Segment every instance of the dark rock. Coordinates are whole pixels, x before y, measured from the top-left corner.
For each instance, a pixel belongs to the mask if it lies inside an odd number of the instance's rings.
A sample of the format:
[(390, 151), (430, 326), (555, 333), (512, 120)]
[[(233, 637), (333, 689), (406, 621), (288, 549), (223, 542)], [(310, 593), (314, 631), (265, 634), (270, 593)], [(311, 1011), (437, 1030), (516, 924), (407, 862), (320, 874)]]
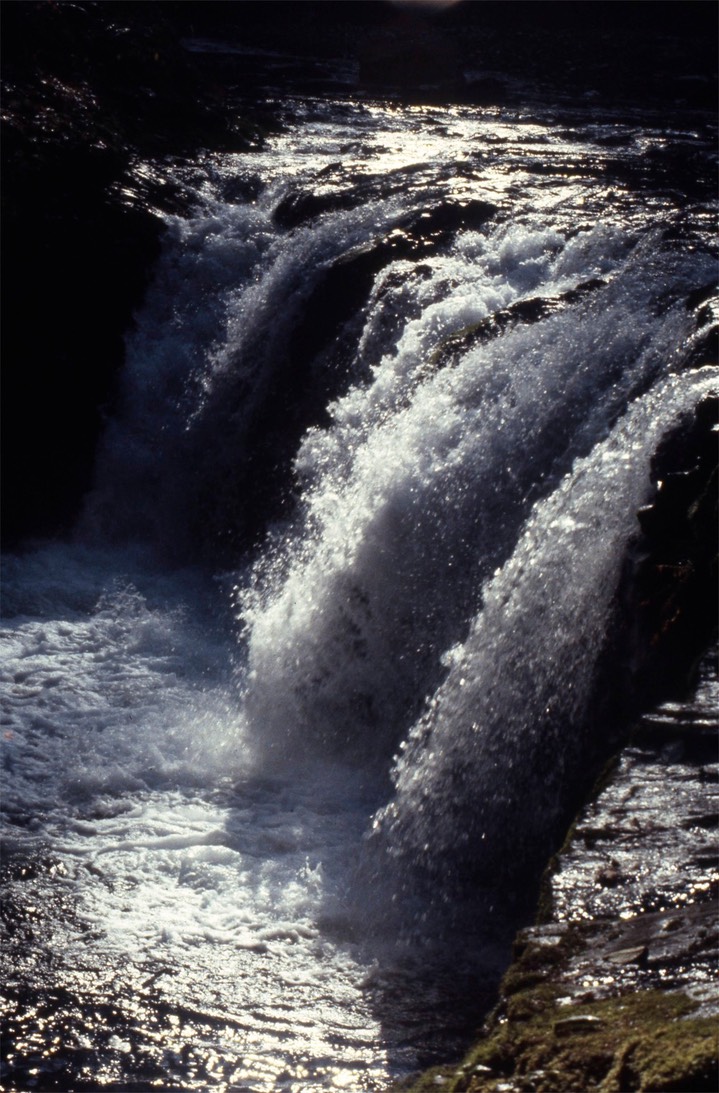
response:
[(361, 198), (357, 190), (348, 189), (340, 192), (318, 193), (295, 191), (289, 193), (278, 204), (273, 214), (273, 220), (281, 228), (292, 229), (327, 212), (345, 208), (351, 208), (360, 202)]
[(519, 323), (533, 323), (576, 303), (605, 284), (603, 280), (596, 278), (582, 283), (575, 288), (554, 296), (532, 298), (520, 300), (491, 314), (479, 322), (450, 336), (444, 341), (435, 355), (435, 363), (445, 365), (474, 346), (490, 340)]
[(151, 267), (159, 252), (162, 223), (153, 215), (111, 200), (108, 191), (115, 172), (121, 170), (118, 160), (88, 146), (40, 148), (12, 130), (4, 139), (3, 227), (4, 311), (2, 346), (4, 366), (3, 431), (3, 475), (4, 541), (12, 546), (25, 535), (66, 531), (91, 480), (91, 468), (105, 404), (111, 396), (113, 382), (124, 357), (123, 333), (145, 290)]
[(596, 879), (599, 884), (605, 887), (613, 887), (621, 883), (624, 879), (621, 870), (616, 862), (612, 861), (610, 865), (599, 870), (596, 875)]
[[(475, 230), (483, 226), (497, 212), (497, 207), (489, 202), (476, 199), (456, 201), (428, 207), (410, 213), (398, 223), (398, 227), (415, 246), (422, 240), (432, 239), (443, 239), (460, 230)], [(358, 207), (372, 195), (375, 184), (371, 181), (342, 189), (312, 192), (292, 191), (281, 200), (274, 211), (273, 219), (278, 226), (290, 230), (329, 212)], [(405, 175), (404, 169), (397, 175)]]
[(719, 828), (719, 813), (713, 811), (706, 813), (693, 814), (686, 818), (685, 825), (690, 828), (693, 827), (700, 827), (708, 830), (712, 829)]
[(700, 307), (716, 297), (716, 285), (713, 281), (704, 285), (688, 294), (686, 300), (686, 305), (687, 309), (692, 311), (700, 308)]
[(94, 453), (106, 405), (113, 399), (115, 379), (124, 357), (124, 334), (141, 299), (159, 249), (162, 225), (154, 210), (180, 211), (182, 197), (166, 188), (127, 182), (134, 159), (191, 152), (204, 147), (244, 149), (258, 139), (260, 128), (199, 72), (179, 42), (176, 6), (114, 3), (12, 3), (3, 13), (3, 92), (2, 189), (4, 301), (2, 333), (3, 369), (3, 538), (6, 546), (17, 547), (28, 537), (66, 532), (73, 524), (91, 479)]
[(451, 202), (423, 210), (414, 216), (409, 226), (409, 231), (417, 237), (426, 238), (430, 235), (446, 235), (461, 230), (476, 230), (480, 228), (497, 213), (497, 207), (491, 203), (477, 199)]
[(632, 646), (625, 657), (632, 674), (631, 688), (645, 706), (656, 696), (658, 681), (666, 694), (683, 690), (687, 674), (715, 632), (718, 585), (719, 470), (717, 420), (719, 397), (714, 395), (703, 398), (694, 415), (679, 426), (660, 447), (651, 463), (651, 478), (657, 484), (654, 499), (637, 514), (643, 534), (631, 572), (627, 575), (625, 596), (629, 615)]
[(702, 325), (693, 337), (690, 342), (684, 364), (685, 368), (698, 368), (708, 364), (716, 364), (719, 359), (719, 305), (715, 305), (711, 310), (708, 306), (700, 311), (698, 318)]

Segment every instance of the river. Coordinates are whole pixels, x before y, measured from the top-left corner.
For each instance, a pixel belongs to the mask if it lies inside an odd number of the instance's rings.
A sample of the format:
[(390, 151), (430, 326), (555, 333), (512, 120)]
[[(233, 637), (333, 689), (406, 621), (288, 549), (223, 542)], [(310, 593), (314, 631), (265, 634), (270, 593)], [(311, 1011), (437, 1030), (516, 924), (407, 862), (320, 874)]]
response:
[(699, 115), (672, 129), (658, 114), (581, 107), (424, 106), (328, 95), (285, 99), (281, 127), (258, 151), (136, 165), (137, 174), (182, 189), (191, 212), (166, 218), (164, 252), (127, 344), (126, 364), (82, 518), (70, 541), (44, 543), (5, 560), (3, 642), (3, 843), (10, 946), (8, 1088), (89, 1090), (368, 1091), (460, 1052), (491, 1002), (515, 930), (533, 912), (538, 872), (561, 833), (596, 745), (594, 708), (626, 559), (639, 532), (636, 511), (652, 497), (651, 460), (662, 441), (719, 383), (719, 374), (702, 359), (701, 334), (715, 270), (711, 134)]

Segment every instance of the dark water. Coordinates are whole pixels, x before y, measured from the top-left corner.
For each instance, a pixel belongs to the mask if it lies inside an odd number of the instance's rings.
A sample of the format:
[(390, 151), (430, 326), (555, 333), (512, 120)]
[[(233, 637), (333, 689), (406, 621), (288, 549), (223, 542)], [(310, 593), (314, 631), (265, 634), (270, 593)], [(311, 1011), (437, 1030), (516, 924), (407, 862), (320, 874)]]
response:
[(284, 128), (260, 152), (137, 166), (190, 192), (193, 214), (167, 220), (166, 246), (128, 346), (121, 396), (97, 458), (96, 483), (74, 540), (6, 559), (3, 723), (8, 1026), (4, 1079), (14, 1089), (374, 1090), (420, 1066), (458, 1053), (491, 999), (515, 927), (533, 908), (535, 878), (594, 754), (599, 665), (657, 447), (719, 382), (704, 356), (715, 273), (711, 132), (698, 114), (669, 129), (661, 116), (578, 110), (421, 106), (325, 97), (284, 102)]

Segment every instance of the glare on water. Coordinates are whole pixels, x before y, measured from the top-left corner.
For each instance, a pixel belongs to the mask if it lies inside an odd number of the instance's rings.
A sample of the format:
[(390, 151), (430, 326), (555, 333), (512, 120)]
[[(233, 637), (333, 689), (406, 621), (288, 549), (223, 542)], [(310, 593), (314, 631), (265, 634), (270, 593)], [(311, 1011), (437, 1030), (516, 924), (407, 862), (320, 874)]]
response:
[[(15, 943), (9, 984), (15, 1035), (8, 1060), (38, 1089), (49, 1072), (103, 1085), (133, 1080), (256, 1093), (383, 1089), (390, 1078), (458, 1052), (478, 1012), (458, 1013), (456, 983), (473, 985), (463, 996), (489, 1000), (511, 930), (491, 923), (444, 946), (411, 880), (413, 866), (436, 868), (440, 892), (459, 845), (488, 846), (510, 866), (516, 850), (504, 812), (554, 711), (578, 728), (604, 628), (656, 443), (717, 377), (681, 372), (682, 353), (693, 327), (684, 298), (714, 275), (704, 247), (664, 244), (656, 219), (676, 216), (671, 195), (634, 190), (612, 171), (618, 144), (630, 164), (658, 137), (625, 122), (576, 126), (496, 109), (305, 101), (288, 106), (288, 125), (260, 151), (157, 166), (196, 195), (193, 216), (168, 218), (167, 245), (129, 344), (122, 396), (99, 455), (96, 484), (74, 545), (51, 544), (7, 561), (5, 578), (3, 758), (6, 878)], [(224, 530), (237, 513), (223, 508), (230, 483), (244, 471), (255, 435), (290, 381), (283, 372), (303, 310), (338, 268), (385, 246), (364, 297), (303, 381), (321, 402), (283, 467), (298, 504), (219, 574), (157, 562), (189, 539), (187, 512), (195, 503)], [(486, 215), (412, 250), (428, 210), (488, 201)], [(327, 202), (285, 228), (277, 220), (281, 202), (306, 191)], [(554, 808), (539, 791), (522, 819), (534, 829)], [(441, 977), (449, 946), (455, 987)]]

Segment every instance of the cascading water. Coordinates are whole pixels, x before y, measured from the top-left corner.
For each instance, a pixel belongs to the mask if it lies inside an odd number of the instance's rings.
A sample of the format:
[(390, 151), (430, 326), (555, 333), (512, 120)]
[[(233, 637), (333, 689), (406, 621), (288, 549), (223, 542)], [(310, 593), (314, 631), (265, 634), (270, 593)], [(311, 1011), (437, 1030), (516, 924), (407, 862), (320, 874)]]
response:
[[(458, 1049), (479, 1013), (448, 1005), (442, 962), (471, 977), (471, 997), (489, 1000), (516, 918), (496, 926), (489, 907), (508, 907), (524, 882), (523, 908), (590, 764), (602, 750), (600, 689), (612, 684), (605, 657), (627, 551), (639, 532), (635, 513), (651, 493), (650, 460), (664, 437), (719, 383), (715, 368), (696, 367), (696, 316), (688, 304), (714, 277), (707, 204), (676, 211), (671, 193), (623, 183), (647, 149), (665, 139), (658, 130), (612, 119), (571, 128), (554, 120), (476, 109), (298, 102), (265, 150), (166, 169), (194, 196), (194, 215), (168, 220), (166, 248), (129, 345), (121, 395), (98, 458), (96, 482), (75, 540), (7, 560), (5, 582), (5, 829), (11, 902), (32, 907), (36, 945), (20, 949), (10, 985), (18, 1034), (8, 1065), (12, 1080), (63, 1074), (74, 1089), (119, 1088), (122, 1081), (169, 1081), (185, 1089), (282, 1090), (381, 1089), (389, 1078)], [(469, 906), (472, 936), (456, 933), (458, 904)], [(698, 133), (680, 136), (700, 151)]]
[(567, 791), (592, 745), (586, 731), (598, 728), (588, 705), (596, 696), (598, 654), (611, 631), (623, 559), (634, 529), (631, 517), (646, 500), (650, 457), (675, 419), (692, 410), (699, 396), (715, 390), (716, 370), (706, 369), (691, 377), (672, 377), (641, 398), (590, 455), (579, 460), (551, 496), (536, 505), (507, 563), (483, 586), (481, 607), (464, 642), (446, 652), (447, 678), (432, 698), (427, 712), (412, 730), (395, 769), (396, 797), (374, 821), (377, 832), (387, 828), (390, 852), (433, 869), (448, 859), (486, 887), (504, 873), (516, 878), (518, 864), (526, 870), (552, 831), (557, 839)]
[[(304, 500), (308, 533), (290, 541), (287, 571), (255, 608), (252, 595), (243, 615), (250, 626), (248, 712), (261, 723), (265, 742), (298, 730), (304, 743), (319, 731), (324, 748), (339, 732), (340, 748), (383, 753), (395, 749), (430, 682), (439, 678), (441, 654), (458, 639), (471, 616), (482, 580), (510, 551), (533, 498), (552, 488), (573, 462), (602, 438), (632, 395), (650, 384), (686, 333), (686, 312), (674, 308), (659, 321), (637, 321), (629, 316), (649, 312), (653, 302), (636, 283), (643, 275), (640, 261), (630, 260), (608, 289), (570, 312), (547, 319), (542, 328), (514, 328), (497, 344), (480, 346), (414, 384), (412, 373), (426, 366), (427, 346), (417, 353), (415, 329), (377, 366), (373, 383), (352, 392), (333, 409), (333, 425), (328, 432), (311, 431), (298, 455), (298, 468), (311, 479)], [(546, 261), (554, 287), (565, 287), (564, 270), (575, 262), (575, 248), (589, 254), (607, 241), (582, 238), (565, 243), (559, 236), (511, 231), (519, 263)], [(448, 295), (421, 316), (428, 328), (437, 327), (435, 308), (464, 324), (466, 304)], [(400, 406), (394, 406), (390, 388), (397, 372), (407, 374)], [(482, 277), (476, 273), (471, 288), (481, 300)], [(501, 251), (507, 239), (502, 228), (492, 242)], [(560, 251), (550, 263), (546, 247)]]

